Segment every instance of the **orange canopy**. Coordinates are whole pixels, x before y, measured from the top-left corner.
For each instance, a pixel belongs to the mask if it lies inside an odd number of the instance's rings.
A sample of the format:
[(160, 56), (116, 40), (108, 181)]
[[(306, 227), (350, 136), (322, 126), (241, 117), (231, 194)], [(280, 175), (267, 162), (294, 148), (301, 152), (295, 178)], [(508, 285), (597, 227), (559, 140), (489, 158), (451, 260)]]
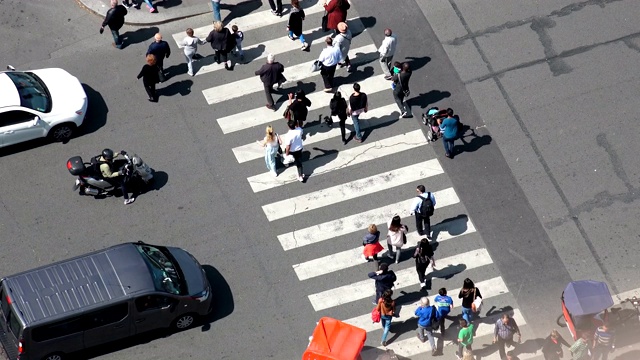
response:
[(326, 317), (322, 317), (319, 321), (314, 331), (312, 338), (308, 347), (302, 356), (302, 360), (354, 360), (358, 359), (366, 339), (366, 331), (362, 329), (332, 318)]

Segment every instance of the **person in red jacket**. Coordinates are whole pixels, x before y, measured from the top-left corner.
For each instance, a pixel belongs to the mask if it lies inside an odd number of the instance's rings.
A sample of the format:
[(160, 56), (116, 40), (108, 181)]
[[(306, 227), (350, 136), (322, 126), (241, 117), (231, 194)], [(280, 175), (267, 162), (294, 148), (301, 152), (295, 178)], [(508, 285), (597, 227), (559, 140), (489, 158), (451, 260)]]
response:
[(330, 1), (325, 1), (323, 5), (327, 13), (328, 19), (327, 25), (327, 29), (334, 30), (336, 36), (339, 33), (338, 28), (338, 24), (342, 22), (346, 22), (347, 16), (347, 11), (350, 7), (348, 0), (328, 0)]

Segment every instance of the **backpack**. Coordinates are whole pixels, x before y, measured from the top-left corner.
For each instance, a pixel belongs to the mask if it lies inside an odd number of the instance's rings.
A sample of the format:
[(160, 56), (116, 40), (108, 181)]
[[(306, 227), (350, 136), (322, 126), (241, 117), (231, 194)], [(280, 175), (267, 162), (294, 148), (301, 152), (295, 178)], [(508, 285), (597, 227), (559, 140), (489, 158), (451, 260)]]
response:
[(426, 253), (423, 253), (421, 244), (419, 242), (414, 253), (414, 257), (415, 257), (417, 262), (421, 264), (428, 264), (433, 256), (434, 256), (433, 250), (430, 245), (426, 248)]
[(437, 308), (433, 305), (431, 307), (431, 315), (430, 322), (429, 326), (434, 330), (438, 330), (439, 326), (439, 321)]
[(339, 100), (335, 98), (331, 98), (329, 106), (330, 106), (331, 114), (333, 116), (337, 116), (338, 114), (338, 102)]
[(420, 215), (424, 218), (432, 216), (434, 213), (434, 205), (431, 199), (431, 194), (432, 193), (428, 192), (426, 197), (418, 196), (418, 197), (422, 199), (419, 210)]

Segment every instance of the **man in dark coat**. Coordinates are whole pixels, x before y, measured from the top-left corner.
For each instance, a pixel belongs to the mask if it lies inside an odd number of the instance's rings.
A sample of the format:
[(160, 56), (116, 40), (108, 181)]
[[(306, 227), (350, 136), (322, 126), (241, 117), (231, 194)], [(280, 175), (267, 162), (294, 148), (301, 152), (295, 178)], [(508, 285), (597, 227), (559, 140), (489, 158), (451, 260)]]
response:
[(122, 5), (118, 4), (117, 0), (110, 0), (111, 8), (108, 10), (100, 29), (101, 34), (104, 30), (104, 26), (109, 26), (114, 40), (113, 46), (119, 49), (123, 48), (122, 47), (122, 42), (121, 38), (119, 34), (119, 29), (124, 25), (125, 17), (127, 13), (126, 8)]
[(281, 85), (286, 80), (283, 74), (284, 70), (284, 67), (281, 63), (275, 62), (275, 58), (273, 54), (269, 54), (267, 58), (267, 63), (254, 73), (258, 75), (263, 83), (265, 93), (267, 100), (266, 106), (268, 109), (275, 110), (274, 103), (271, 93), (273, 90), (273, 85), (278, 84), (279, 89)]
[(154, 37), (155, 41), (151, 43), (146, 54), (146, 55), (153, 54), (156, 58), (156, 63), (159, 68), (164, 74), (163, 60), (169, 57), (171, 52), (169, 44), (165, 41), (162, 40), (162, 36), (160, 33), (156, 33)]
[(379, 270), (375, 272), (369, 272), (368, 277), (375, 280), (376, 296), (373, 302), (374, 305), (377, 305), (379, 299), (385, 291), (391, 289), (397, 279), (395, 273), (391, 270), (388, 269), (388, 263), (381, 263), (379, 266)]

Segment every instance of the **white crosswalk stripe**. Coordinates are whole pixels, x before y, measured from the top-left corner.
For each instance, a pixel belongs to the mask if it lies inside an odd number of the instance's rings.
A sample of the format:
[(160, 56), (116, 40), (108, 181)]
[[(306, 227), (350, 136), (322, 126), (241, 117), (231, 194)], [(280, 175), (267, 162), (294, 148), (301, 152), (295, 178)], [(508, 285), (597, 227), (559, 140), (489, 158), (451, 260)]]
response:
[[(414, 164), (376, 168), (395, 161), (377, 161), (370, 167), (354, 173), (349, 167), (379, 159), (401, 159), (407, 156), (416, 156), (416, 150), (429, 146), (421, 129), (406, 131), (394, 130), (400, 114), (391, 94), (391, 82), (377, 73), (358, 82), (369, 97), (369, 111), (360, 116), (360, 129), (384, 128), (385, 136), (373, 137), (360, 144), (354, 142), (335, 150), (341, 135), (339, 126), (316, 123), (305, 125), (304, 148), (311, 156), (302, 164), (309, 183), (290, 187), (297, 193), (290, 195), (288, 184), (298, 184), (296, 166), (285, 167), (275, 178), (268, 172), (257, 171), (247, 175), (248, 185), (254, 193), (263, 193), (269, 199), (260, 204), (266, 218), (278, 233), (277, 238), (284, 251), (291, 253), (291, 266), (299, 281), (311, 285), (309, 292), (303, 294), (320, 317), (331, 313), (337, 309), (358, 308), (345, 322), (366, 330), (369, 334), (367, 342), (369, 349), (362, 353), (362, 360), (376, 359), (384, 349), (392, 349), (400, 357), (411, 358), (431, 351), (428, 344), (418, 340), (413, 332), (401, 334), (384, 348), (378, 347), (381, 331), (380, 324), (371, 323), (371, 301), (375, 294), (374, 281), (365, 276), (374, 266), (362, 258), (362, 238), (369, 223), (384, 227), (396, 213), (407, 222), (412, 221), (410, 209), (416, 198), (390, 200), (390, 190), (407, 187), (407, 197), (414, 195), (416, 183), (423, 183), (437, 198), (431, 242), (435, 249), (436, 267), (431, 274), (434, 288), (459, 286), (465, 277), (473, 278), (482, 293), (486, 308), (501, 309), (478, 321), (475, 337), (492, 336), (493, 325), (502, 311), (508, 311), (522, 328), (526, 323), (474, 225), (433, 149), (421, 152)], [(333, 94), (323, 92), (319, 73), (310, 71), (312, 61), (294, 61), (300, 55), (300, 42), (289, 39), (279, 25), (287, 21), (288, 15), (276, 17), (267, 10), (253, 13), (233, 20), (226, 26), (236, 24), (247, 36), (244, 45), (245, 56), (253, 67), (272, 52), (284, 64), (288, 87), (300, 81), (316, 81), (318, 91), (308, 94), (310, 118), (329, 115), (328, 106)], [(251, 110), (223, 114), (215, 120), (224, 135), (239, 132), (247, 136), (231, 150), (238, 163), (248, 167), (250, 162), (264, 159), (265, 149), (254, 141), (245, 143), (263, 133), (255, 127), (268, 124), (284, 129), (282, 114), (287, 104), (282, 102), (275, 111), (256, 105)], [(407, 300), (398, 300), (403, 309), (393, 323), (411, 324), (416, 321), (414, 314), (420, 294), (418, 277), (412, 260), (391, 265), (397, 277), (394, 288), (394, 298)], [(263, 92), (263, 85), (257, 75), (203, 89), (203, 94), (208, 105), (225, 103), (238, 104), (246, 95)], [(359, 16), (348, 20), (352, 32), (358, 33), (359, 47), (352, 48), (349, 55), (354, 65), (376, 59), (378, 54)], [(222, 63), (199, 67), (198, 76), (205, 81), (216, 76), (215, 72), (223, 68)], [(403, 252), (414, 252), (415, 244), (424, 237), (413, 231), (408, 234)], [(321, 2), (301, 2), (307, 16), (323, 13)], [(251, 31), (273, 33), (273, 37), (261, 43), (251, 43)], [(339, 175), (339, 182), (304, 192), (299, 190), (325, 180)], [(310, 34), (308, 42), (322, 43), (321, 28), (305, 29), (305, 35)], [(195, 35), (203, 39), (211, 30), (211, 24), (195, 29)], [(346, 99), (352, 91), (352, 82), (337, 87)], [(335, 246), (340, 237), (349, 237), (354, 244)], [(447, 339), (454, 339), (457, 326), (451, 325)], [(460, 312), (459, 301), (454, 300), (453, 318)], [(362, 277), (354, 280), (344, 274), (362, 272)], [(184, 38), (183, 32), (172, 35), (177, 43)], [(519, 354), (520, 359), (531, 359), (537, 354)], [(483, 359), (498, 359), (497, 354), (482, 355)], [(460, 289), (452, 289), (448, 294), (455, 298)], [(451, 340), (445, 340), (445, 347), (453, 348)], [(308, 220), (302, 225), (295, 225), (298, 219)], [(379, 242), (386, 248), (384, 234)], [(384, 249), (378, 256), (386, 261)], [(352, 127), (352, 120), (348, 117), (346, 124)], [(337, 77), (346, 76), (339, 69)], [(374, 208), (361, 206), (374, 203)], [(435, 292), (428, 297), (433, 302)], [(456, 285), (448, 281), (453, 277)]]

